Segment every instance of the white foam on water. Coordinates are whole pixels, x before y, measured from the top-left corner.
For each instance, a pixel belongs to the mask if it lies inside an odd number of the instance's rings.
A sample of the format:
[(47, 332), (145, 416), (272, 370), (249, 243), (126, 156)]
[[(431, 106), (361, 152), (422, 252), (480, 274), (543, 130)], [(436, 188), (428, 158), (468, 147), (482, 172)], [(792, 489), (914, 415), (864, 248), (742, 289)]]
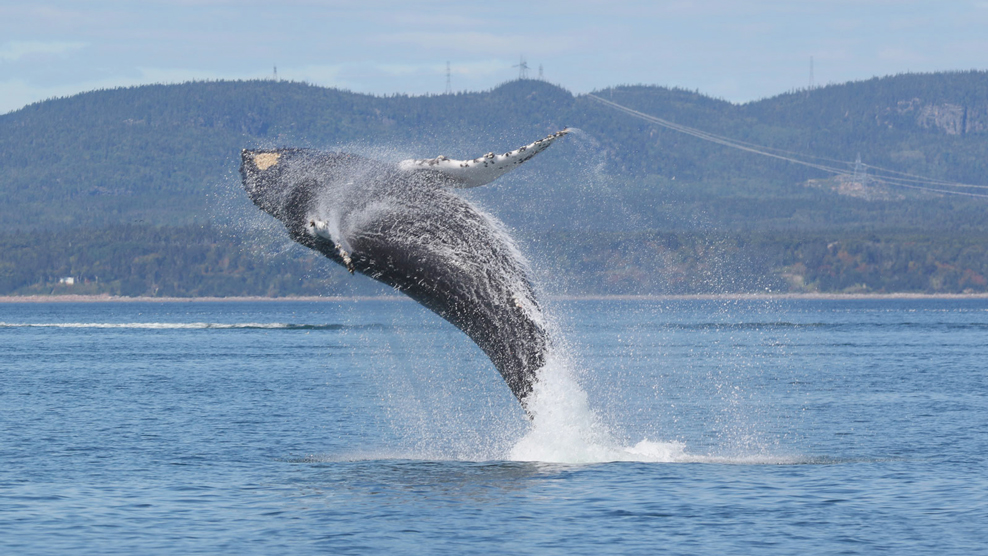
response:
[(579, 385), (574, 367), (562, 358), (553, 357), (541, 371), (534, 390), (528, 399), (528, 407), (533, 417), (529, 430), (510, 450), (506, 459), (516, 461), (579, 464), (612, 462), (703, 463), (751, 465), (788, 465), (815, 462), (803, 456), (782, 456), (765, 453), (739, 454), (726, 456), (689, 453), (684, 442), (643, 439), (633, 445), (623, 445), (589, 405), (587, 392)]
[(547, 365), (540, 370), (539, 378), (528, 400), (528, 408), (532, 415), (532, 423), (528, 432), (510, 450), (507, 459), (515, 461), (534, 461), (560, 463), (590, 463), (620, 461), (674, 462), (693, 460), (681, 442), (658, 442), (645, 439), (633, 446), (622, 446), (589, 405), (587, 394), (577, 381), (571, 365), (563, 358), (551, 357)]

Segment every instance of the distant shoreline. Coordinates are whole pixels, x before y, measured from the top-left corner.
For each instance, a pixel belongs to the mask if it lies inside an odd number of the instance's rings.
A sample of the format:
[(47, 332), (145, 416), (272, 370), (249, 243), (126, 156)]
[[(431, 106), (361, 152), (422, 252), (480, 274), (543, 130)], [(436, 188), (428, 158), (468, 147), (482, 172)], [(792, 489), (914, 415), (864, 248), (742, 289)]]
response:
[(140, 296), (134, 297), (103, 295), (33, 295), (29, 296), (0, 296), (0, 303), (95, 303), (106, 302), (129, 303), (133, 302), (174, 303), (225, 302), (266, 302), (289, 301), (322, 302), (390, 301), (403, 301), (409, 298), (402, 296), (308, 296), (284, 297), (247, 296), (233, 297), (154, 297)]
[[(683, 295), (569, 295), (547, 296), (552, 301), (664, 301), (687, 300), (753, 300), (757, 301), (780, 300), (915, 300), (988, 299), (988, 293), (966, 294), (876, 293), (854, 294), (826, 293), (757, 293), (753, 294), (705, 294)], [(105, 302), (128, 303), (136, 302), (169, 303), (236, 302), (346, 302), (379, 301), (399, 302), (412, 301), (408, 297), (397, 295), (367, 296), (313, 296), (279, 297), (250, 296), (236, 297), (132, 297), (101, 295), (33, 295), (29, 296), (0, 296), (0, 304), (9, 303), (96, 303)]]

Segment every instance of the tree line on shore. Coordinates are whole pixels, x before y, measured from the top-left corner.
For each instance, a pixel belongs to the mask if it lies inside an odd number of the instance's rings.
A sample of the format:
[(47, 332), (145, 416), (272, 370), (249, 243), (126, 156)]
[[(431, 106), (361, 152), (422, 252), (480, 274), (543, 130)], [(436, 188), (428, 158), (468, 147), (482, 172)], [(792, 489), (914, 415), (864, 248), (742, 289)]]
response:
[[(565, 233), (520, 238), (547, 292), (576, 295), (740, 293), (752, 292), (941, 293), (988, 293), (988, 245), (980, 235), (942, 235), (932, 238), (910, 234), (831, 234), (764, 232), (749, 234), (701, 232), (611, 232), (580, 241)], [(354, 276), (321, 256), (276, 237), (274, 245), (211, 226), (146, 227), (130, 225), (76, 230), (69, 235), (53, 231), (0, 235), (0, 295), (105, 294), (124, 296), (192, 297), (381, 295), (390, 290), (364, 277)]]

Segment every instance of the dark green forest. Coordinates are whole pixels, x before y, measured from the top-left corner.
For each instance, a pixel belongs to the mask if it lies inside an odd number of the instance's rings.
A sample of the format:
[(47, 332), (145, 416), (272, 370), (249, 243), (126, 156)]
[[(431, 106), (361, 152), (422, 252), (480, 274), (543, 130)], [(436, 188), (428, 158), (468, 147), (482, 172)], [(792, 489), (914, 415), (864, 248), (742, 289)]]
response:
[[(491, 185), (465, 194), (509, 225), (552, 292), (575, 294), (641, 294), (794, 291), (835, 292), (986, 292), (988, 265), (987, 189), (952, 187), (949, 182), (988, 185), (988, 72), (899, 75), (788, 93), (738, 105), (690, 91), (653, 86), (622, 86), (593, 93), (650, 115), (740, 141), (818, 157), (848, 171), (840, 175), (717, 145), (627, 116), (593, 99), (538, 80), (513, 81), (486, 92), (414, 97), (402, 95), (377, 97), (287, 81), (199, 82), (105, 90), (37, 103), (0, 117), (0, 295), (104, 293), (129, 296), (342, 295), (385, 293), (386, 289), (292, 245), (241, 193), (236, 172), (241, 148), (291, 146), (352, 151), (386, 160), (439, 155), (468, 158), (490, 151), (503, 152), (567, 126), (579, 129), (536, 159)], [(913, 188), (881, 179), (878, 167), (947, 183)], [(871, 177), (851, 179), (859, 155)]]
[[(0, 269), (0, 290), (14, 295), (83, 294), (106, 294), (124, 296), (192, 297), (241, 295), (264, 296), (302, 295), (321, 296), (334, 291), (338, 296), (377, 292), (369, 279), (336, 272), (330, 261), (310, 255), (302, 248), (285, 244), (279, 247), (255, 243), (210, 226), (151, 227), (131, 225), (115, 225), (102, 228), (75, 228), (69, 237), (59, 231), (39, 231), (29, 238), (22, 234), (0, 234), (0, 248), (4, 254)], [(72, 277), (75, 283), (71, 286), (59, 282), (64, 277)]]

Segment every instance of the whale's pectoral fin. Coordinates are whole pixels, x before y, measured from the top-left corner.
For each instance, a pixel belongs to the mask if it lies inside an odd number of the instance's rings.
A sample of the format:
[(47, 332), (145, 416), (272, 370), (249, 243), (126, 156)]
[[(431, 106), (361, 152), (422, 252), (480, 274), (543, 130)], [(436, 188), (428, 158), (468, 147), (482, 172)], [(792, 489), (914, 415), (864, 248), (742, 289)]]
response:
[(309, 226), (315, 236), (328, 240), (333, 243), (339, 255), (350, 274), (354, 274), (355, 270), (351, 257), (352, 250), (341, 234), (335, 233), (329, 223), (321, 220), (309, 220)]
[(428, 170), (434, 171), (451, 178), (455, 187), (464, 188), (472, 188), (487, 184), (543, 151), (557, 139), (571, 131), (567, 128), (508, 153), (497, 155), (492, 152), (472, 160), (456, 160), (441, 156), (431, 159), (412, 159), (401, 161), (398, 166), (402, 171), (409, 172)]

